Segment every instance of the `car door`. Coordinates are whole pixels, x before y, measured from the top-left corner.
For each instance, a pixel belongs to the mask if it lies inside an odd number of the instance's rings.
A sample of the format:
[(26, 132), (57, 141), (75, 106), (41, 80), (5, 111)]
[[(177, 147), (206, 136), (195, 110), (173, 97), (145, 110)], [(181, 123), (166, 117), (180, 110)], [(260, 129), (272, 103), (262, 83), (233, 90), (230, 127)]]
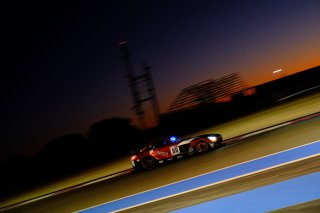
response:
[(154, 144), (154, 155), (155, 155), (157, 159), (161, 160), (162, 159), (166, 159), (171, 158), (175, 155), (176, 151), (177, 150), (173, 148), (176, 147), (171, 141), (167, 140), (161, 140), (155, 143)]

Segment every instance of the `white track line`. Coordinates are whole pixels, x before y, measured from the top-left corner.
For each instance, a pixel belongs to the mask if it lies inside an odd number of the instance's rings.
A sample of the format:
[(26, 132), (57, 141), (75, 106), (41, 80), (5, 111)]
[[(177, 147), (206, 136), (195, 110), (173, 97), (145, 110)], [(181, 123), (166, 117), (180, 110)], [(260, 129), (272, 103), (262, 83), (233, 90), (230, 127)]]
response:
[(303, 93), (317, 88), (320, 87), (320, 85), (314, 87), (301, 91), (300, 91), (285, 97), (278, 100), (276, 101), (278, 102), (288, 99), (295, 96)]

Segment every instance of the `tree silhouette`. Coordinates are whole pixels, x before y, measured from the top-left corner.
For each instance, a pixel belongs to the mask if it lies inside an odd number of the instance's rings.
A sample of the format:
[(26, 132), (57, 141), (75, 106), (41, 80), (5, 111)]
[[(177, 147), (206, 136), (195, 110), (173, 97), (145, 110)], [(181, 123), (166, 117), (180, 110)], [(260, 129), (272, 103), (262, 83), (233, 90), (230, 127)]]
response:
[(127, 153), (129, 149), (139, 142), (139, 136), (140, 134), (138, 129), (131, 124), (129, 119), (115, 117), (115, 118), (106, 119), (92, 125), (88, 133), (88, 138), (92, 152), (96, 154), (96, 158), (100, 160), (113, 158), (123, 154)]
[(86, 158), (84, 157), (86, 148), (86, 141), (81, 134), (72, 134), (68, 135), (62, 136), (56, 138), (52, 140), (40, 151), (35, 155), (35, 160), (37, 164), (39, 170), (43, 171), (47, 174), (52, 175), (58, 175), (68, 173), (72, 171), (78, 170), (86, 165)]

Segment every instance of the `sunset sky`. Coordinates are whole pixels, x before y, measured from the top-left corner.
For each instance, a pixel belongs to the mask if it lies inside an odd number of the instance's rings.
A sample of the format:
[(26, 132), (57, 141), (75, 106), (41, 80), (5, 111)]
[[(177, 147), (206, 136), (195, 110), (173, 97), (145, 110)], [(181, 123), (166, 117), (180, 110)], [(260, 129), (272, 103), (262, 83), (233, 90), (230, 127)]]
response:
[(141, 62), (147, 62), (152, 66), (154, 80), (162, 112), (166, 112), (170, 104), (184, 87), (209, 79), (216, 79), (238, 71), (242, 78), (251, 86), (275, 79), (272, 71), (281, 69), (288, 75), (306, 69), (320, 65), (320, 0), (192, 0), (177, 1), (169, 0), (160, 1), (140, 0), (133, 1), (125, 0), (113, 0), (111, 1), (66, 1), (32, 2), (26, 1), (21, 4), (9, 3), (1, 5), (1, 24), (4, 34), (2, 42), (4, 56), (2, 62), (1, 94), (3, 107), (1, 111), (3, 137), (0, 144), (1, 156), (0, 161), (15, 154), (29, 154), (39, 149), (52, 138), (71, 133), (86, 133), (90, 125), (103, 119), (119, 116), (131, 118), (135, 124), (130, 93), (123, 63), (120, 59), (120, 52), (117, 41), (128, 40), (136, 74), (141, 74)]

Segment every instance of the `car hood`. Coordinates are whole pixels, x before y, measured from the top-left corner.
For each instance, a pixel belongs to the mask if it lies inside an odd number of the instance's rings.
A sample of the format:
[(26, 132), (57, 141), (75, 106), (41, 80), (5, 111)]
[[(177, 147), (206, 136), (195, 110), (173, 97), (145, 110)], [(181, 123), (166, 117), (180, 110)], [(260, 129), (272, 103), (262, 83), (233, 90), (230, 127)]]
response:
[(178, 146), (190, 143), (194, 138), (189, 138), (187, 139), (186, 139), (182, 141), (178, 144)]

